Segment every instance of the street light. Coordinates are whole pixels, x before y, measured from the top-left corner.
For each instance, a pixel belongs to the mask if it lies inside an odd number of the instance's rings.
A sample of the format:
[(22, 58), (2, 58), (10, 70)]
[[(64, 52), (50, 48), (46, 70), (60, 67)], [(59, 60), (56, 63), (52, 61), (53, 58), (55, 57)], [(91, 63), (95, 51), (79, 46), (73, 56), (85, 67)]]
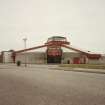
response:
[[(25, 38), (23, 39), (24, 43), (24, 47), (26, 50), (26, 44), (27, 38)], [(27, 55), (25, 53), (25, 67), (27, 67), (27, 58), (26, 60)]]

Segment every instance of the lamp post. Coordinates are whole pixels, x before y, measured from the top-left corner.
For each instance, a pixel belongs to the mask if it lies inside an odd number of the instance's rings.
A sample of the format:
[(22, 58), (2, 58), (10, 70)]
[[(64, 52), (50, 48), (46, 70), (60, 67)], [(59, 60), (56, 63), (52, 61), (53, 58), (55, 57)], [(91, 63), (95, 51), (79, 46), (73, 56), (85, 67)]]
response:
[[(27, 38), (25, 38), (23, 39), (24, 43), (24, 47), (26, 50), (26, 44)], [(27, 55), (25, 53), (25, 67), (27, 67), (27, 57), (26, 59)]]

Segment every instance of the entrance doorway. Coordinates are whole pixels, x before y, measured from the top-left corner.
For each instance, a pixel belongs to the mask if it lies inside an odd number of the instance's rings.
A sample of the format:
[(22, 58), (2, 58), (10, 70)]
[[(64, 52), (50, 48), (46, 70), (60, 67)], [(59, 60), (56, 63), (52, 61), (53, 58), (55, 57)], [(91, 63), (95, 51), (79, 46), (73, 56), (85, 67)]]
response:
[(56, 63), (60, 64), (61, 62), (61, 56), (47, 56), (47, 63)]

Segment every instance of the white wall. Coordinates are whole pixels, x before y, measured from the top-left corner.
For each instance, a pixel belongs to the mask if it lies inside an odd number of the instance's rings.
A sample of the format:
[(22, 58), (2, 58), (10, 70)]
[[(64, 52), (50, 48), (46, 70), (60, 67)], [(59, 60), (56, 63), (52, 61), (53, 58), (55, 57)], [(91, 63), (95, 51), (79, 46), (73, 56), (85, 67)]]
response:
[(46, 63), (45, 57), (46, 57), (44, 52), (30, 52), (26, 53), (20, 53), (16, 55), (16, 62), (19, 61), (21, 61), (21, 63), (25, 63), (34, 64), (39, 64)]
[[(26, 63), (35, 64), (39, 64), (43, 63), (41, 64), (47, 63), (46, 53), (44, 52), (27, 52), (23, 53), (20, 53), (16, 55), (16, 63), (18, 61), (22, 61), (20, 62), (25, 63), (25, 56), (26, 58)], [(73, 63), (73, 58), (76, 57), (81, 57), (81, 61), (82, 59), (82, 57), (80, 53), (70, 52), (64, 52), (62, 56), (62, 63), (67, 63), (68, 60), (70, 60), (70, 63)], [(95, 59), (97, 60), (93, 59), (90, 59), (86, 58), (86, 63), (93, 64), (105, 64), (105, 57), (102, 58), (98, 59), (100, 60)], [(7, 61), (9, 61), (9, 57), (8, 60), (6, 57)]]
[(105, 64), (105, 57), (101, 57), (99, 60), (95, 59), (88, 59), (88, 63), (91, 64)]
[(12, 56), (12, 52), (8, 51), (4, 51), (3, 54), (3, 63), (13, 63), (13, 60), (11, 56)]
[(70, 52), (63, 52), (62, 59), (63, 57), (62, 63), (67, 63), (68, 59), (72, 65), (73, 62), (73, 58), (76, 57), (80, 57), (82, 55), (80, 53)]

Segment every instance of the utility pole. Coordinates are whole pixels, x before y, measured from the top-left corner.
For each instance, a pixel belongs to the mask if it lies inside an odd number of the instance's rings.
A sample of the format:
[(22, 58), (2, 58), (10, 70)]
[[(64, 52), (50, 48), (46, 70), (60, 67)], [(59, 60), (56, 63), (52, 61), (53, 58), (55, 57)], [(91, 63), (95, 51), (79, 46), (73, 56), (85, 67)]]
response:
[[(24, 47), (26, 50), (26, 44), (27, 38), (25, 38), (23, 39), (24, 43)], [(25, 67), (27, 67), (27, 55), (25, 53)]]

